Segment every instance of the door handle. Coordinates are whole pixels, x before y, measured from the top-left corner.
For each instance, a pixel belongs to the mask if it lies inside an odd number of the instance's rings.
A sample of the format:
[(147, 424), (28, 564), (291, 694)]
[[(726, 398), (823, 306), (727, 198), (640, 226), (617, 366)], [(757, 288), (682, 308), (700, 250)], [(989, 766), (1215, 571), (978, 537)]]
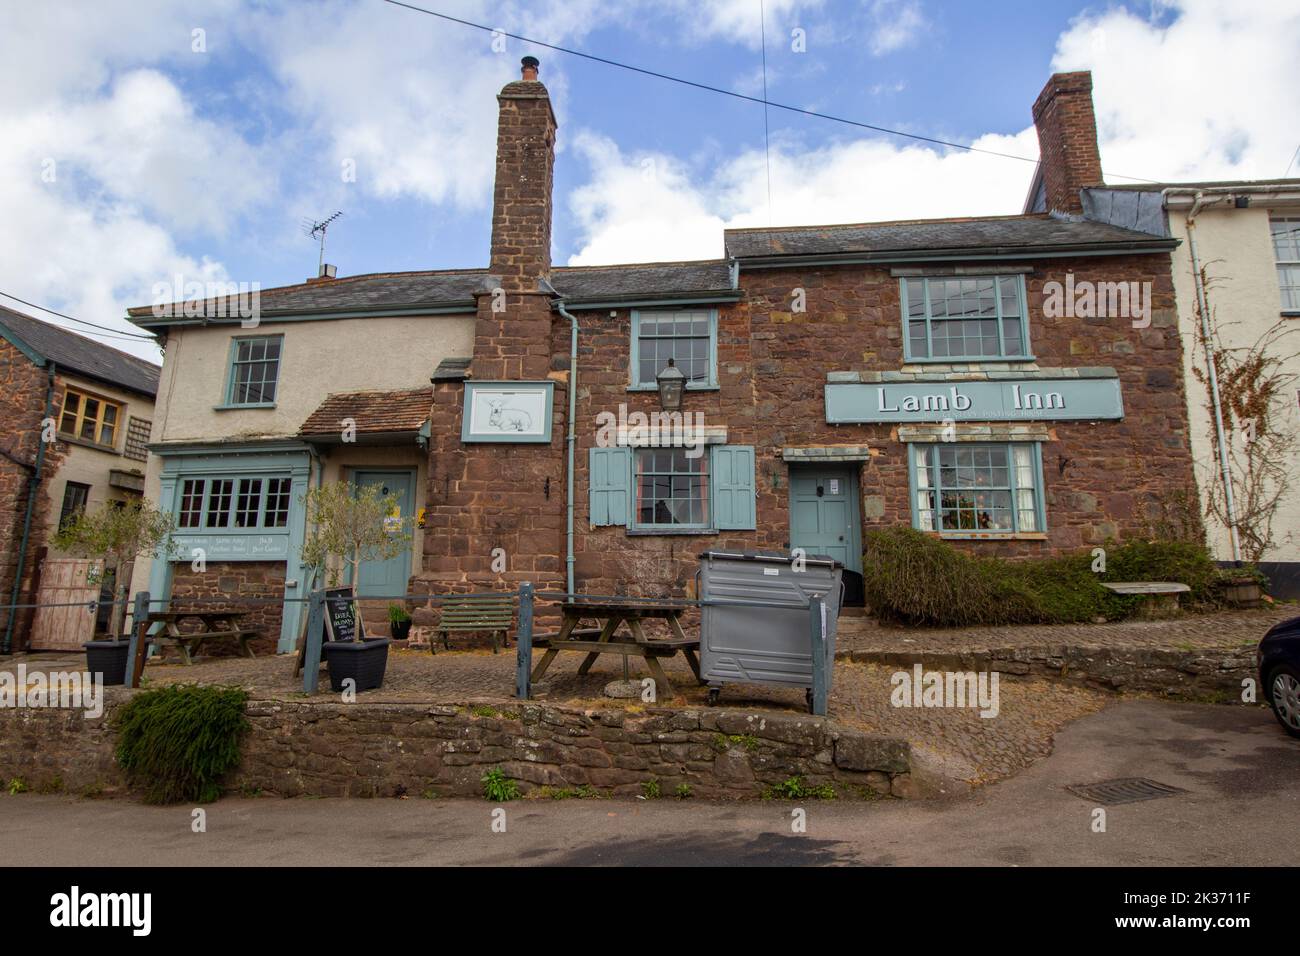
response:
[(842, 535), (841, 534), (838, 538), (839, 541), (842, 542), (844, 541), (844, 536)]

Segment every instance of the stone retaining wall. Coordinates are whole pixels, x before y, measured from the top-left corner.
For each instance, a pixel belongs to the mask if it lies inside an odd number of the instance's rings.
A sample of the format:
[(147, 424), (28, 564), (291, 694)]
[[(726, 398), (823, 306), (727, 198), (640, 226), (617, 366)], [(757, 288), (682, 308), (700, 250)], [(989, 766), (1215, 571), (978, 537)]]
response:
[[(964, 652), (922, 651), (857, 651), (837, 653), (836, 658), (908, 668), (919, 662), (927, 670), (966, 671), (999, 671), (1002, 675), (1063, 681), (1119, 692), (1139, 692), (1180, 699), (1207, 700), (1222, 703), (1242, 703), (1243, 679), (1258, 680), (1253, 649), (1104, 648), (1072, 646), (1042, 647), (1020, 646)], [(1261, 699), (1261, 689), (1256, 687), (1256, 698)]]
[[(245, 740), (243, 761), (227, 782), (229, 787), (289, 796), (481, 796), (483, 771), (497, 766), (525, 792), (543, 786), (558, 790), (586, 787), (617, 795), (639, 795), (644, 782), (656, 779), (665, 798), (685, 783), (696, 797), (754, 798), (766, 787), (799, 775), (809, 787), (831, 784), (839, 796), (915, 795), (908, 742), (864, 733), (817, 718), (721, 710), (628, 712), (620, 709), (577, 710), (533, 703), (458, 706), (408, 703), (255, 700), (247, 708), (252, 729)], [(72, 793), (123, 789), (122, 777), (112, 758), (115, 739), (107, 723), (129, 692), (113, 691), (103, 717), (87, 721), (77, 712), (50, 710), (0, 710), (0, 780), (19, 778), (31, 789), (59, 787)]]

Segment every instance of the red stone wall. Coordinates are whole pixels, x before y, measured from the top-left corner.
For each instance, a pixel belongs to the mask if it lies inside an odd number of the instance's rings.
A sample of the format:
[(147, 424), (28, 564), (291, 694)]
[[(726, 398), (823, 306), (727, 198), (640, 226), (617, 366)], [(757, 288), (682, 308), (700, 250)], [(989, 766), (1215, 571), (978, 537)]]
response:
[[(285, 595), (285, 564), (281, 562), (231, 562), (209, 561), (204, 572), (195, 572), (189, 563), (177, 563), (174, 572), (171, 601), (174, 608), (185, 607), (187, 598), (204, 610), (236, 610), (243, 614), (242, 625), (263, 631), (262, 636), (252, 641), (251, 646), (258, 655), (276, 653), (282, 619), (282, 601)], [(239, 653), (238, 641), (230, 640), (205, 644), (202, 653), (214, 656), (229, 656)], [(263, 599), (266, 603), (250, 605), (236, 603), (241, 599)]]
[[(46, 412), (47, 373), (7, 340), (0, 338), (0, 636), (9, 623), (10, 603), (22, 537), (31, 477), (41, 439), (41, 425)], [(33, 603), (36, 578), (36, 555), (45, 542), (51, 506), (49, 488), (65, 453), (63, 446), (56, 442), (46, 445), (44, 469), (33, 512), (19, 603)], [(27, 644), (33, 610), (17, 611), (14, 627), (14, 649), (23, 649)], [(56, 391), (55, 408), (59, 405)]]
[[(786, 446), (869, 445), (874, 457), (859, 470), (865, 530), (911, 523), (906, 450), (892, 425), (827, 425), (823, 389), (828, 371), (896, 371), (903, 366), (899, 284), (887, 269), (843, 266), (808, 270), (758, 270), (741, 273), (746, 301), (719, 311), (718, 391), (687, 393), (684, 409), (704, 412), (707, 426), (726, 425), (728, 444), (752, 444), (756, 448), (757, 531), (683, 536), (632, 536), (620, 527), (589, 527), (586, 461), (596, 436), (596, 415), (626, 402), (630, 410), (654, 411), (657, 395), (627, 392), (629, 314), (584, 313), (578, 376), (577, 569), (580, 590), (677, 594), (690, 589), (699, 552), (707, 548), (784, 548), (789, 546), (788, 469), (781, 452)], [(1167, 255), (1044, 260), (1027, 277), (1031, 345), (1040, 368), (1114, 366), (1120, 377), (1126, 418), (1112, 422), (1046, 423), (1051, 439), (1043, 445), (1047, 540), (971, 541), (957, 545), (978, 553), (1023, 556), (1054, 554), (1140, 533), (1165, 499), (1192, 486), (1179, 338)], [(1079, 280), (1152, 282), (1152, 326), (1136, 330), (1128, 319), (1046, 319), (1042, 311), (1044, 282), (1064, 279), (1068, 270)], [(791, 312), (791, 293), (798, 286), (806, 290), (807, 312)], [(558, 363), (567, 346), (567, 332), (557, 325), (552, 335)]]

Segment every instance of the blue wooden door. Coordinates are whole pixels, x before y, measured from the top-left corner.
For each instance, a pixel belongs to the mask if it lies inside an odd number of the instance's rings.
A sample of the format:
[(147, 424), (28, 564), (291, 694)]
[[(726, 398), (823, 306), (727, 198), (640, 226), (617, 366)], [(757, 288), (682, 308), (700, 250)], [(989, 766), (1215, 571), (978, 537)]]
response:
[(790, 474), (791, 548), (802, 548), (807, 555), (829, 556), (838, 560), (849, 570), (861, 571), (860, 537), (855, 476), (850, 468), (818, 467), (793, 467)]
[[(361, 561), (357, 590), (358, 596), (389, 596), (405, 594), (411, 567), (411, 546), (397, 556), (384, 560)], [(360, 487), (378, 486), (382, 493), (390, 493), (396, 496), (400, 504), (400, 517), (407, 520), (413, 516), (414, 486), (414, 475), (408, 471), (401, 472), (383, 471), (356, 471), (352, 481)], [(405, 521), (404, 528), (409, 532), (412, 523)]]

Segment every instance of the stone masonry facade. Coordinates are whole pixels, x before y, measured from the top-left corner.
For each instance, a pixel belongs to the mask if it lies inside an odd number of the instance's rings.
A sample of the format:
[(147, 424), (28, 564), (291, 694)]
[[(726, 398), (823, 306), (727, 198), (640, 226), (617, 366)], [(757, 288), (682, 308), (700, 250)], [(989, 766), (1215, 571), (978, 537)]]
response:
[[(17, 569), (29, 492), (42, 432), (42, 422), (46, 414), (47, 373), (7, 340), (0, 339), (0, 605), (9, 605)], [(44, 539), (52, 503), (49, 496), (50, 479), (56, 472), (65, 453), (62, 445), (53, 441), (46, 446), (42, 481), (36, 497), (26, 555), (19, 603), (32, 603), (40, 549), (46, 544)], [(29, 634), (33, 611), (19, 610), (15, 621), (14, 642), (16, 648), (24, 647)], [(0, 609), (0, 634), (7, 625), (10, 611)], [(60, 403), (56, 384), (55, 407)]]
[[(209, 561), (205, 572), (194, 571), (188, 562), (179, 562), (175, 566), (171, 597), (178, 602), (185, 598), (206, 610), (233, 610), (243, 614), (242, 625), (261, 631), (261, 636), (250, 641), (250, 646), (258, 655), (275, 653), (281, 628), (285, 587), (285, 563), (272, 561), (232, 562)], [(203, 654), (213, 656), (224, 656), (239, 653), (238, 642), (231, 640), (204, 644)], [(250, 600), (261, 602), (253, 604), (233, 604), (232, 600)]]

